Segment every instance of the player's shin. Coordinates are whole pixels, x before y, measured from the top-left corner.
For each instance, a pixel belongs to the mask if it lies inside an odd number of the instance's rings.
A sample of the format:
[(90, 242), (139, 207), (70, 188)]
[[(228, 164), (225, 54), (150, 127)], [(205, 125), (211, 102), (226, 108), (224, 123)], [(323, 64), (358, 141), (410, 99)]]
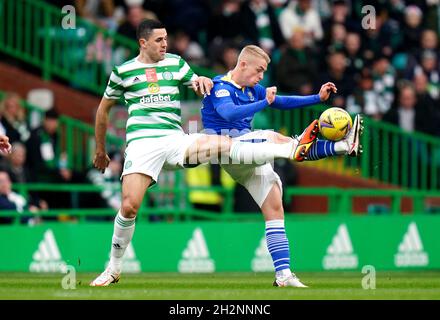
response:
[(268, 250), (271, 255), (273, 261), (277, 279), (278, 278), (283, 278), (287, 277), (291, 275), (290, 266), (290, 252), (289, 243), (285, 231), (284, 220), (267, 220), (266, 223), (266, 239)]
[(132, 239), (134, 233), (135, 227), (135, 218), (127, 218), (123, 217), (119, 211), (115, 218), (114, 227), (114, 231), (112, 239), (112, 245), (110, 257), (110, 266), (113, 271), (120, 273), (122, 268), (122, 261), (125, 251)]

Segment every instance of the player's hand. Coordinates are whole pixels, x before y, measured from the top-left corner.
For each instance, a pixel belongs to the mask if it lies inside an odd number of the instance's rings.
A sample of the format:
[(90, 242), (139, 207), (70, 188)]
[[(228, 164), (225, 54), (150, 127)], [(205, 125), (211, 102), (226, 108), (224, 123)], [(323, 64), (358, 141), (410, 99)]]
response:
[(12, 147), (10, 143), (9, 142), (9, 138), (5, 135), (1, 135), (0, 133), (0, 152), (4, 154), (8, 154), (11, 153)]
[(93, 163), (95, 167), (103, 173), (105, 172), (105, 170), (109, 164), (110, 163), (110, 159), (108, 155), (104, 152), (96, 152), (94, 158)]
[(277, 91), (277, 87), (273, 86), (275, 87), (272, 87), (266, 88), (266, 99), (269, 105), (273, 103), (275, 99)]
[(322, 101), (326, 101), (328, 98), (329, 100), (330, 95), (332, 92), (335, 93), (337, 92), (337, 89), (334, 83), (330, 82), (328, 82), (323, 85), (322, 86), (319, 92), (320, 100)]
[(192, 82), (192, 87), (196, 94), (204, 96), (206, 93), (206, 95), (210, 95), (210, 92), (213, 87), (213, 83), (211, 79), (208, 78), (203, 76), (199, 76), (196, 80)]

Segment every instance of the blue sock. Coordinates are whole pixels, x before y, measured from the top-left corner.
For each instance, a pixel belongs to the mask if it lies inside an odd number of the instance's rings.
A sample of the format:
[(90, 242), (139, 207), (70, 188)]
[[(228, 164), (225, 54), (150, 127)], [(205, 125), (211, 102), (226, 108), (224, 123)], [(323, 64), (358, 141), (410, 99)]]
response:
[(287, 268), (290, 271), (290, 256), (289, 243), (285, 233), (284, 220), (271, 220), (266, 222), (266, 239), (268, 250), (271, 255), (274, 265), (276, 273)]
[(309, 150), (307, 158), (308, 161), (312, 161), (321, 159), (332, 156), (338, 155), (338, 154), (335, 150), (335, 143), (337, 142), (325, 140), (317, 140), (312, 146)]

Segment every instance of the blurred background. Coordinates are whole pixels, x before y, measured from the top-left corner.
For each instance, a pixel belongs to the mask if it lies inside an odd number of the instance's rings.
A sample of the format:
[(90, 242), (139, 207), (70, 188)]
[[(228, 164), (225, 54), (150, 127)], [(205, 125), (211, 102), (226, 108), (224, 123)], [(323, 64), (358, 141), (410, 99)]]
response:
[[(0, 0), (0, 132), (9, 136), (13, 149), (9, 156), (0, 155), (0, 225), (0, 236), (19, 227), (26, 239), (26, 228), (38, 231), (26, 250), (32, 253), (55, 232), (63, 258), (77, 254), (66, 237), (65, 230), (103, 230), (99, 255), (106, 259), (113, 219), (120, 205), (120, 176), (123, 164), (126, 111), (123, 101), (111, 111), (107, 142), (111, 163), (103, 175), (93, 168), (95, 113), (113, 67), (137, 55), (136, 28), (144, 18), (156, 18), (165, 23), (169, 36), (168, 51), (182, 56), (197, 74), (213, 77), (233, 69), (242, 46), (253, 44), (261, 46), (273, 59), (261, 85), (276, 85), (280, 93), (305, 95), (317, 93), (324, 82), (333, 81), (339, 90), (326, 104), (286, 112), (269, 108), (256, 115), (253, 123), (254, 129), (272, 129), (287, 135), (298, 134), (328, 106), (339, 106), (354, 115), (360, 113), (366, 114), (362, 140), (364, 152), (360, 158), (339, 157), (313, 162), (295, 163), (285, 160), (275, 160), (274, 167), (282, 179), (286, 221), (292, 224), (292, 242), (316, 253), (297, 262), (300, 269), (311, 270), (329, 269), (323, 261), (325, 254), (355, 254), (357, 240), (365, 255), (358, 253), (359, 264), (342, 263), (338, 268), (357, 269), (365, 257), (375, 257), (364, 241), (374, 235), (378, 245), (390, 246), (388, 257), (377, 264), (383, 268), (398, 268), (396, 252), (428, 252), (432, 257), (421, 256), (403, 267), (440, 268), (440, 259), (434, 252), (440, 252), (438, 237), (440, 205), (440, 68), (439, 60), (440, 8), (438, 0), (347, 1), (342, 0), (100, 0), (53, 1)], [(254, 222), (256, 231), (249, 231), (249, 252), (250, 257), (267, 254), (259, 245), (263, 219), (254, 200), (217, 165), (202, 165), (193, 169), (176, 172), (162, 172), (157, 185), (148, 191), (137, 219), (138, 225), (164, 231), (182, 224), (188, 234), (176, 248), (177, 261), (190, 238), (199, 238), (201, 230), (204, 241), (224, 241), (214, 235), (216, 228), (243, 227)], [(189, 88), (181, 88), (183, 120), (186, 129), (190, 121), (200, 121), (200, 100)], [(30, 260), (43, 262), (44, 258), (34, 256), (14, 264), (3, 263), (3, 270), (28, 270)], [(363, 27), (362, 20), (374, 9), (371, 28)], [(348, 246), (330, 247), (348, 234)], [(170, 267), (156, 266), (151, 270), (176, 270), (177, 264), (170, 263)], [(99, 271), (102, 261), (90, 263), (88, 270)], [(399, 248), (409, 233), (413, 246)], [(310, 235), (315, 232), (326, 238), (321, 241)], [(295, 229), (303, 223), (307, 232)], [(197, 228), (203, 224), (213, 233)], [(240, 270), (252, 267), (244, 262)], [(271, 271), (270, 262), (263, 271)], [(220, 270), (236, 270), (227, 266)]]

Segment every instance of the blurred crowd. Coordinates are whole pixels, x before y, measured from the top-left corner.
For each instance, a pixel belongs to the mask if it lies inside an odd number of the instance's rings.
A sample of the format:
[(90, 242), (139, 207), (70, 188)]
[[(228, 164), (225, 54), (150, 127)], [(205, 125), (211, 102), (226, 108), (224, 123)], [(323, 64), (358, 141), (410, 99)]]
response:
[[(144, 18), (157, 18), (166, 24), (169, 36), (168, 51), (180, 55), (190, 63), (211, 69), (217, 73), (225, 73), (234, 67), (241, 48), (249, 44), (258, 44), (269, 54), (272, 60), (262, 84), (278, 86), (279, 93), (304, 95), (316, 93), (324, 82), (331, 81), (337, 85), (338, 93), (333, 95), (329, 104), (347, 109), (350, 113), (363, 113), (376, 119), (390, 122), (409, 132), (418, 131), (440, 137), (440, 53), (439, 40), (440, 0), (349, 1), (345, 0), (79, 0), (65, 1), (45, 0), (50, 3), (61, 7), (67, 4), (75, 5), (77, 14), (102, 28), (136, 40), (136, 28)], [(13, 146), (11, 155), (0, 157), (0, 209), (33, 210), (62, 207), (71, 207), (70, 198), (65, 198), (59, 193), (33, 193), (26, 199), (11, 190), (11, 183), (42, 182), (68, 183), (87, 182), (102, 186), (119, 183), (122, 158), (120, 151), (112, 154), (112, 164), (104, 176), (90, 168), (89, 172), (77, 173), (70, 168), (64, 153), (56, 151), (59, 146), (58, 114), (53, 107), (46, 111), (40, 124), (31, 127), (26, 120), (25, 110), (20, 103), (21, 97), (14, 93), (7, 93), (0, 103), (0, 132), (8, 135)], [(106, 188), (99, 199), (107, 206), (117, 209), (121, 204), (117, 194)], [(105, 57), (108, 52), (104, 51), (105, 46), (95, 45), (88, 54)], [(86, 203), (100, 203), (88, 198)]]
[(209, 68), (218, 73), (225, 73), (235, 65), (240, 49), (246, 44), (258, 44), (271, 56), (272, 62), (262, 84), (278, 86), (279, 91), (288, 94), (309, 94), (317, 92), (322, 83), (329, 81), (335, 82), (339, 90), (330, 103), (344, 108), (353, 113), (361, 112), (377, 119), (391, 122), (408, 131), (416, 130), (435, 135), (440, 135), (440, 126), (436, 125), (440, 119), (439, 18), (439, 0), (393, 0), (389, 1), (343, 0), (78, 0), (70, 2), (81, 16), (100, 26), (136, 40), (136, 26), (145, 18), (157, 18), (166, 24), (169, 35), (169, 52), (177, 53), (191, 63)]
[[(13, 92), (6, 92), (0, 102), (0, 134), (7, 135), (12, 146), (11, 154), (0, 154), (0, 210), (15, 210), (19, 213), (28, 210), (36, 214), (35, 217), (27, 217), (24, 222), (35, 223), (39, 222), (38, 213), (42, 210), (78, 207), (110, 207), (116, 209), (120, 208), (120, 198), (119, 191), (112, 184), (120, 185), (119, 177), (122, 171), (122, 151), (109, 153), (111, 161), (104, 175), (92, 168), (84, 172), (76, 172), (68, 162), (67, 155), (61, 142), (59, 114), (54, 107), (44, 112), (42, 118), (39, 122), (31, 124), (29, 110), (24, 107), (23, 97)], [(59, 190), (33, 191), (20, 194), (12, 190), (12, 184), (24, 184), (26, 183), (74, 184), (79, 183), (88, 183), (103, 187), (103, 191), (99, 194), (92, 193), (74, 197), (72, 192), (63, 192)], [(0, 218), (0, 223), (11, 221), (11, 218)]]

